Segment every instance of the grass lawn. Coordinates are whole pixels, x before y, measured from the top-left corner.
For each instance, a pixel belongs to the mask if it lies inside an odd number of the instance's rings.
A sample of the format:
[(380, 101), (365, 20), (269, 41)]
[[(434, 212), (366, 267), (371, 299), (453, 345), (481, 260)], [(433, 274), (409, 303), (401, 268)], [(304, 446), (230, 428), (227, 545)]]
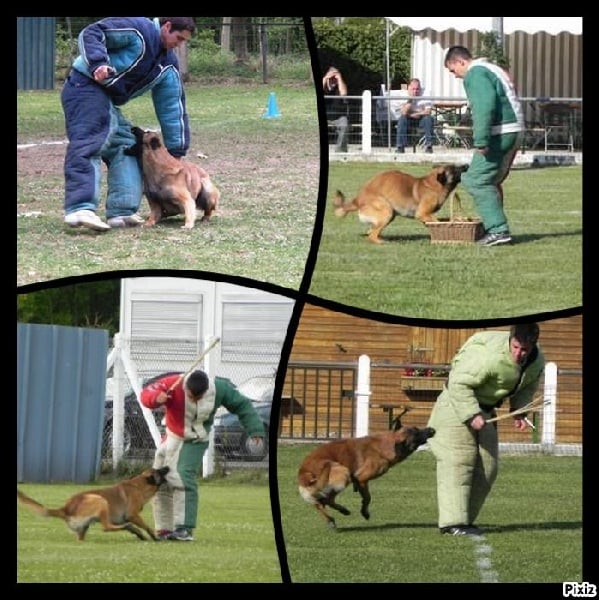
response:
[[(237, 484), (221, 483), (215, 481), (199, 483), (200, 497), (198, 526), (194, 533), (195, 542), (143, 542), (128, 532), (103, 532), (99, 524), (92, 525), (84, 542), (78, 542), (75, 536), (60, 519), (39, 517), (20, 504), (17, 508), (17, 582), (77, 583), (277, 583), (282, 581), (274, 534), (268, 485)], [(79, 485), (57, 485), (22, 484), (23, 491), (50, 507), (61, 506), (70, 495), (84, 488)], [(147, 522), (153, 525), (152, 506), (148, 503), (141, 514)]]
[[(431, 244), (429, 233), (424, 225), (414, 220), (398, 217), (383, 231), (384, 245), (375, 245), (366, 240), (367, 225), (358, 221), (357, 213), (348, 213), (342, 220), (334, 215), (332, 201), (335, 190), (341, 189), (349, 201), (367, 179), (379, 172), (398, 167), (396, 163), (332, 163), (329, 169), (328, 190), (321, 242), (309, 292), (315, 296), (377, 313), (386, 313), (408, 317), (444, 320), (466, 320), (504, 318), (570, 309), (582, 306), (582, 169), (579, 165), (532, 169), (513, 169), (504, 186), (506, 209), (514, 244), (484, 249), (473, 244), (459, 245)], [(476, 217), (471, 197), (459, 186), (464, 214)], [(401, 165), (405, 171), (418, 175), (426, 173), (431, 165)], [(449, 208), (446, 204), (437, 216), (449, 217)]]
[[(209, 224), (197, 224), (192, 231), (182, 230), (183, 216), (167, 219), (155, 227), (114, 230), (101, 234), (82, 228), (72, 229), (63, 224), (65, 131), (58, 90), (17, 93), (17, 142), (25, 146), (17, 148), (17, 286), (61, 278), (103, 272), (149, 269), (173, 269), (201, 271), (242, 277), (294, 289), (299, 289), (311, 244), (316, 214), (320, 169), (320, 146), (315, 91), (313, 85), (191, 84), (185, 88), (192, 132), (192, 146), (187, 159), (199, 163), (210, 173), (222, 196), (219, 210)], [(149, 96), (142, 96), (123, 106), (123, 112), (134, 125), (157, 130), (158, 124)], [(274, 92), (281, 118), (264, 119), (270, 92)], [(105, 179), (104, 175), (101, 205), (98, 214), (104, 218)], [(144, 198), (139, 210), (144, 218), (150, 213)], [(198, 151), (207, 154), (209, 158), (201, 160), (196, 157)]]
[(277, 451), (279, 498), (289, 573), (294, 583), (464, 583), (557, 583), (568, 581), (584, 581), (582, 553), (582, 459), (578, 457), (532, 456), (501, 456), (498, 478), (477, 522), (485, 531), (483, 540), (441, 536), (437, 528), (435, 461), (429, 450), (422, 450), (371, 483), (370, 520), (366, 521), (359, 513), (360, 497), (349, 486), (337, 499), (352, 512), (348, 517), (332, 511), (338, 529), (329, 529), (317, 512), (299, 496), (296, 480), (297, 470), (303, 458), (315, 445), (280, 444)]

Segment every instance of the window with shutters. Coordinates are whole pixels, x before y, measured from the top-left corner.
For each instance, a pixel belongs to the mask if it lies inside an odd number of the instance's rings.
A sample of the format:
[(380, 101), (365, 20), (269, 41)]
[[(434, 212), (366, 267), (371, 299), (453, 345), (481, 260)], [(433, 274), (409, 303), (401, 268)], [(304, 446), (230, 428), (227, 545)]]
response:
[(160, 372), (183, 370), (192, 362), (201, 349), (204, 331), (202, 319), (204, 298), (202, 294), (185, 294), (178, 297), (171, 294), (167, 297), (157, 295), (131, 298), (131, 330), (130, 349), (131, 357), (137, 365), (142, 377)]
[(278, 363), (286, 334), (293, 307), (293, 302), (275, 302), (251, 300), (224, 298), (222, 305), (222, 317), (221, 358), (222, 362), (238, 362), (274, 364)]

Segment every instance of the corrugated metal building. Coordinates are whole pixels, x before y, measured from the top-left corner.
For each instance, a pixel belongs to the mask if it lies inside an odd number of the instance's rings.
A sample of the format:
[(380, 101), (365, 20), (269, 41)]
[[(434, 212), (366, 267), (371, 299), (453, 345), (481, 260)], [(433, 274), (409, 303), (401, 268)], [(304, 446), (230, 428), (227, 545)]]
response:
[[(521, 17), (503, 17), (504, 51), (509, 60), (511, 74), (521, 97), (538, 98), (543, 97), (582, 98), (583, 43), (582, 34), (582, 17), (551, 17), (545, 18)], [(478, 46), (481, 34), (492, 30), (492, 17), (457, 17), (454, 22), (450, 17), (387, 17), (392, 27), (405, 26), (412, 28), (413, 32), (411, 66), (411, 76), (420, 78), (425, 88), (424, 94), (428, 96), (465, 97), (462, 82), (443, 68), (445, 51), (452, 45), (464, 45), (474, 52)]]
[(107, 330), (19, 323), (17, 327), (17, 480), (31, 482), (72, 481), (85, 484), (97, 477), (100, 467), (100, 451), (104, 406), (108, 334)]
[(17, 17), (17, 90), (54, 89), (56, 17)]

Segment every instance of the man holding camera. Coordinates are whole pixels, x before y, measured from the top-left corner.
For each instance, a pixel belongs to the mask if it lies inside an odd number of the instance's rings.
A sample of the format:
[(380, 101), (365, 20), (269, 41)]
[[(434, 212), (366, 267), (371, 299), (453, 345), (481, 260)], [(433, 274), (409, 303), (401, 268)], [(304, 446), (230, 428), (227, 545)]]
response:
[(347, 96), (347, 86), (339, 70), (335, 67), (331, 65), (323, 78), (323, 89), (325, 97), (325, 101), (327, 120), (328, 125), (334, 125), (336, 130), (336, 139), (335, 150), (338, 152), (347, 152), (348, 148), (349, 114), (349, 105), (347, 99), (340, 100), (332, 98), (328, 98), (328, 96)]

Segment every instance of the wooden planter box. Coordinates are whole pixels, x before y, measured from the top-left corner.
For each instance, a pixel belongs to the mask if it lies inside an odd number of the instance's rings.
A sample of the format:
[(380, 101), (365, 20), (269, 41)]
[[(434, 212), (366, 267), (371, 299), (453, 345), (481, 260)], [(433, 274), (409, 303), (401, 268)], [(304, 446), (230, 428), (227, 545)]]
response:
[(446, 377), (422, 376), (401, 376), (400, 388), (405, 392), (413, 391), (441, 391), (447, 379)]
[(474, 243), (483, 236), (484, 232), (483, 226), (481, 220), (477, 218), (465, 218), (461, 220), (440, 219), (438, 222), (426, 222), (425, 225), (430, 233), (432, 244), (469, 244)]

